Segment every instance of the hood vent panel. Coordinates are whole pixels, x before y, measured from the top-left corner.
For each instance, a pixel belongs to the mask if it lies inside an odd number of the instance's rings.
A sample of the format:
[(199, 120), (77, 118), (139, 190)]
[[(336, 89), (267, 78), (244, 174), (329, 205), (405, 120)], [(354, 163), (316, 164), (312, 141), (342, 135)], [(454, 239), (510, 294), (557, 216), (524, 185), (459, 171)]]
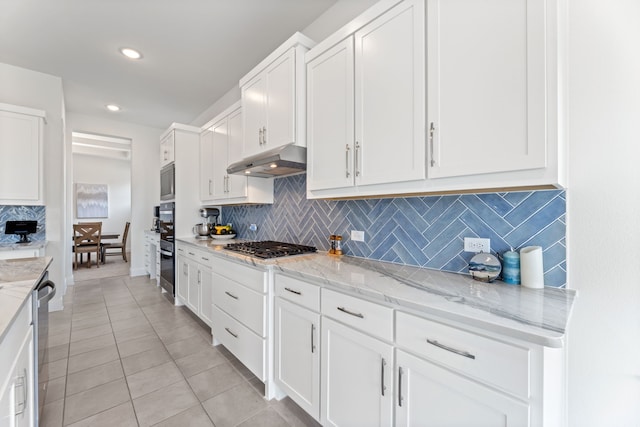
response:
[(267, 178), (287, 176), (300, 173), (306, 171), (306, 148), (290, 144), (283, 146), (275, 148), (244, 159), (229, 166), (227, 170), (228, 174), (237, 174), (255, 177)]

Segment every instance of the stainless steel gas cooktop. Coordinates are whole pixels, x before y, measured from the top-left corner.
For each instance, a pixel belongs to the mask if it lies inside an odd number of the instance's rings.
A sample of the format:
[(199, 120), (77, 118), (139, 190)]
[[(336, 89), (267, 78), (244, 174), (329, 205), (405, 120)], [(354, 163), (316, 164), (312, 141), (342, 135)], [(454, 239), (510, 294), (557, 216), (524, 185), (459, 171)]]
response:
[(316, 247), (283, 242), (271, 241), (257, 241), (255, 242), (231, 243), (226, 245), (225, 249), (264, 259), (289, 256), (316, 252), (317, 251)]

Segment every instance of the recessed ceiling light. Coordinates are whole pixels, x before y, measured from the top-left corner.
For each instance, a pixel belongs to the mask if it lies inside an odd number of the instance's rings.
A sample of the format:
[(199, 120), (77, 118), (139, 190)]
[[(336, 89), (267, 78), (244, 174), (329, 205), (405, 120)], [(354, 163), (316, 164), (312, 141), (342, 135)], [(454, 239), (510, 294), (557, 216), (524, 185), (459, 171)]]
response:
[(110, 111), (115, 112), (120, 111), (120, 107), (117, 105), (113, 104), (109, 104), (105, 107)]
[(123, 55), (131, 59), (140, 59), (142, 58), (142, 54), (136, 50), (135, 50), (131, 48), (121, 48), (120, 51)]

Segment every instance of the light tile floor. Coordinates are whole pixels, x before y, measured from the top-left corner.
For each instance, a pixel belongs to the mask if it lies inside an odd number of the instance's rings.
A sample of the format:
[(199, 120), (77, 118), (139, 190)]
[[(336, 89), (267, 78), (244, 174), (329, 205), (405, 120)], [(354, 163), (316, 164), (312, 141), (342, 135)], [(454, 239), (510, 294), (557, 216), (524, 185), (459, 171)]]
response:
[(65, 311), (50, 313), (49, 352), (49, 383), (41, 426), (214, 426), (218, 427), (237, 426), (319, 426), (316, 422), (289, 399), (266, 401), (263, 397), (264, 385), (222, 346), (212, 347), (210, 329), (191, 314), (186, 307), (174, 307), (147, 277), (100, 277), (81, 281), (70, 287), (64, 298)]

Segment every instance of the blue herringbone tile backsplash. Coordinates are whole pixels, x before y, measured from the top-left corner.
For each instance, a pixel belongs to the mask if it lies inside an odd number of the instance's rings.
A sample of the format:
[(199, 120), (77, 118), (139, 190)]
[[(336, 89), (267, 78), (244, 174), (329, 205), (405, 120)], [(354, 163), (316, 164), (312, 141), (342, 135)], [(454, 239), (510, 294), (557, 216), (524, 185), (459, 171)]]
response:
[(43, 241), (46, 239), (45, 220), (45, 206), (22, 206), (0, 205), (0, 243), (12, 243), (17, 241), (19, 237), (15, 235), (5, 235), (5, 225), (7, 220), (34, 220), (38, 221), (38, 229), (37, 233), (29, 235), (29, 239), (33, 241)]
[[(462, 251), (464, 237), (479, 237), (490, 238), (492, 251), (500, 253), (510, 249), (533, 245), (541, 246), (544, 252), (545, 282), (547, 286), (563, 287), (566, 283), (565, 215), (566, 211), (565, 192), (560, 190), (378, 199), (337, 201), (306, 200), (306, 174), (274, 180), (274, 205), (258, 205), (223, 207), (222, 216), (225, 222), (233, 223), (240, 238), (256, 240), (280, 240), (316, 246), (320, 250), (329, 250), (329, 234), (343, 235), (343, 250), (348, 255), (455, 272), (467, 272), (467, 265), (473, 254)], [(354, 242), (349, 240), (350, 230), (365, 230), (365, 242)], [(248, 229), (252, 223), (259, 227), (255, 233)]]

